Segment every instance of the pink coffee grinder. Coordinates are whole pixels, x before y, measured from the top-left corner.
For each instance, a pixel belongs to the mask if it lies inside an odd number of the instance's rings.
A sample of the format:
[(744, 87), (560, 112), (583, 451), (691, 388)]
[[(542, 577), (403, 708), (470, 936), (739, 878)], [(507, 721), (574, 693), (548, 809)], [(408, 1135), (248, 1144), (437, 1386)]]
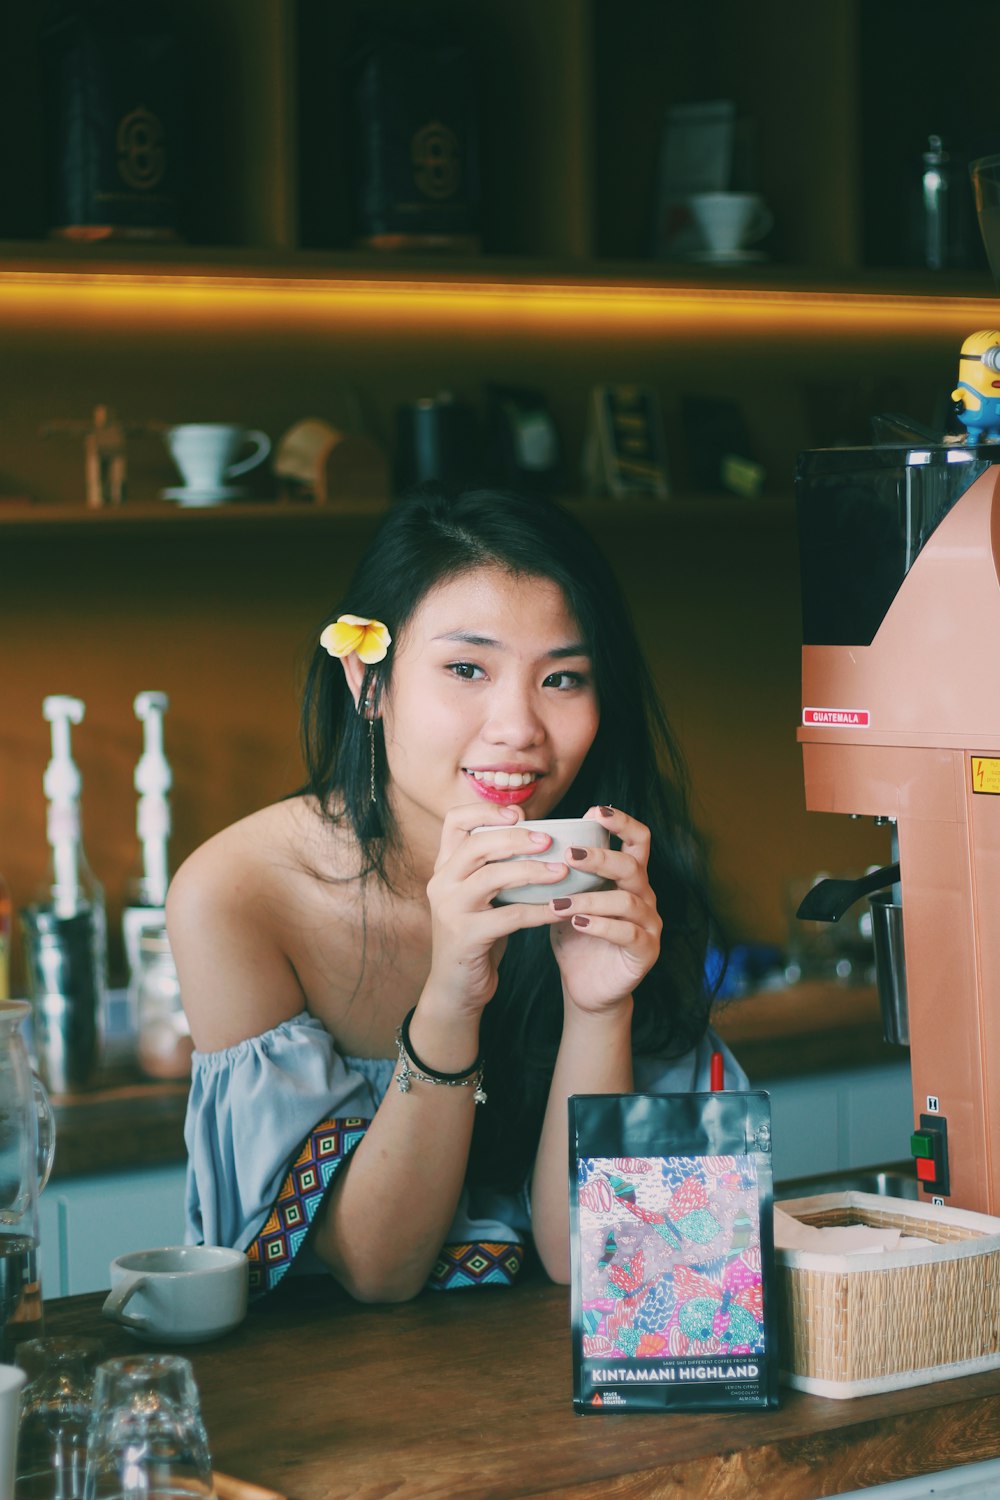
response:
[[(961, 347), (954, 401), (964, 433), (951, 441), (810, 452), (800, 457), (796, 483), (803, 602), (802, 722), (797, 734), (803, 751), (806, 806), (813, 810), (873, 817), (892, 825), (894, 865), (880, 873), (890, 888), (871, 898), (879, 986), (888, 1038), (910, 1044), (914, 1122), (911, 1146), (919, 1182), (933, 1201), (1000, 1215), (1000, 330), (971, 333)], [(983, 239), (1000, 282), (1000, 156), (974, 163), (971, 169)], [(813, 899), (824, 902), (822, 882)]]

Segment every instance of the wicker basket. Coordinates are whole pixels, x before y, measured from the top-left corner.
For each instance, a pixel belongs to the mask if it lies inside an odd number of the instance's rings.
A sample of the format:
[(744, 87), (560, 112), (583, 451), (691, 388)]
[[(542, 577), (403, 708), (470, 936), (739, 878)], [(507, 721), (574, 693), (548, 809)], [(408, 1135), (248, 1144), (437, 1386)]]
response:
[(844, 1398), (930, 1382), (1000, 1367), (1000, 1219), (956, 1209), (851, 1191), (781, 1202), (779, 1208), (803, 1222), (818, 1226), (859, 1224), (898, 1229), (935, 1243), (881, 1254), (832, 1255), (796, 1250), (777, 1250), (782, 1378), (794, 1387), (820, 1395)]

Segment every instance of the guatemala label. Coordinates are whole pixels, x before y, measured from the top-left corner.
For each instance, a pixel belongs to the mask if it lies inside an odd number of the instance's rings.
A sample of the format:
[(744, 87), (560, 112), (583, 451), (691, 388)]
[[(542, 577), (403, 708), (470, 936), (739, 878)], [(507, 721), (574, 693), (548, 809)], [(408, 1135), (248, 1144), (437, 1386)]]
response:
[(984, 794), (1000, 795), (1000, 758), (993, 758), (972, 756), (970, 761), (971, 771), (972, 789), (973, 793)]
[(860, 709), (804, 707), (802, 721), (804, 725), (815, 726), (866, 728), (870, 727), (870, 710)]

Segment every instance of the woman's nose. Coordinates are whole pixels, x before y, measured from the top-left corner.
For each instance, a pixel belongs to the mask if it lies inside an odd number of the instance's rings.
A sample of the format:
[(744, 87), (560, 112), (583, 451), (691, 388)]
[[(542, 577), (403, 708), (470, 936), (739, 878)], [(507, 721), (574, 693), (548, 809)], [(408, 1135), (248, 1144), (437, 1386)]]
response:
[(526, 748), (541, 742), (545, 735), (544, 723), (530, 694), (520, 692), (509, 692), (500, 696), (493, 702), (491, 715), (484, 729), (484, 736), (489, 743), (507, 745), (518, 748)]

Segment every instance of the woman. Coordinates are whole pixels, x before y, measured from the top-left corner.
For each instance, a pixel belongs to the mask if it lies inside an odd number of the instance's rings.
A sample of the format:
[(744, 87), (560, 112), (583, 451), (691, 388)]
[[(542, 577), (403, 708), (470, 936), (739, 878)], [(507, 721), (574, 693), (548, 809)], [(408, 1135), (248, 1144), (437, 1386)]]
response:
[[(709, 919), (698, 846), (687, 816), (682, 777), (621, 594), (602, 555), (575, 521), (553, 504), (480, 490), (455, 497), (417, 493), (388, 512), (339, 609), (327, 623), (307, 677), (302, 725), (309, 784), (297, 795), (225, 829), (186, 861), (170, 887), (167, 923), (196, 1049), (187, 1128), (189, 1237), (248, 1249), (255, 1291), (268, 1290), (289, 1269), (327, 1269), (359, 1300), (404, 1300), (424, 1288), (511, 1281), (531, 1240), (551, 1278), (569, 1279), (567, 1099), (569, 1094), (707, 1088), (710, 1047), (704, 965)], [(610, 830), (611, 848), (569, 851), (566, 864), (545, 859), (549, 839), (519, 825), (546, 816), (587, 816)], [(505, 886), (564, 879), (569, 863), (611, 882), (603, 889), (538, 905), (496, 903)], [(729, 1058), (728, 1083), (745, 1081)]]

